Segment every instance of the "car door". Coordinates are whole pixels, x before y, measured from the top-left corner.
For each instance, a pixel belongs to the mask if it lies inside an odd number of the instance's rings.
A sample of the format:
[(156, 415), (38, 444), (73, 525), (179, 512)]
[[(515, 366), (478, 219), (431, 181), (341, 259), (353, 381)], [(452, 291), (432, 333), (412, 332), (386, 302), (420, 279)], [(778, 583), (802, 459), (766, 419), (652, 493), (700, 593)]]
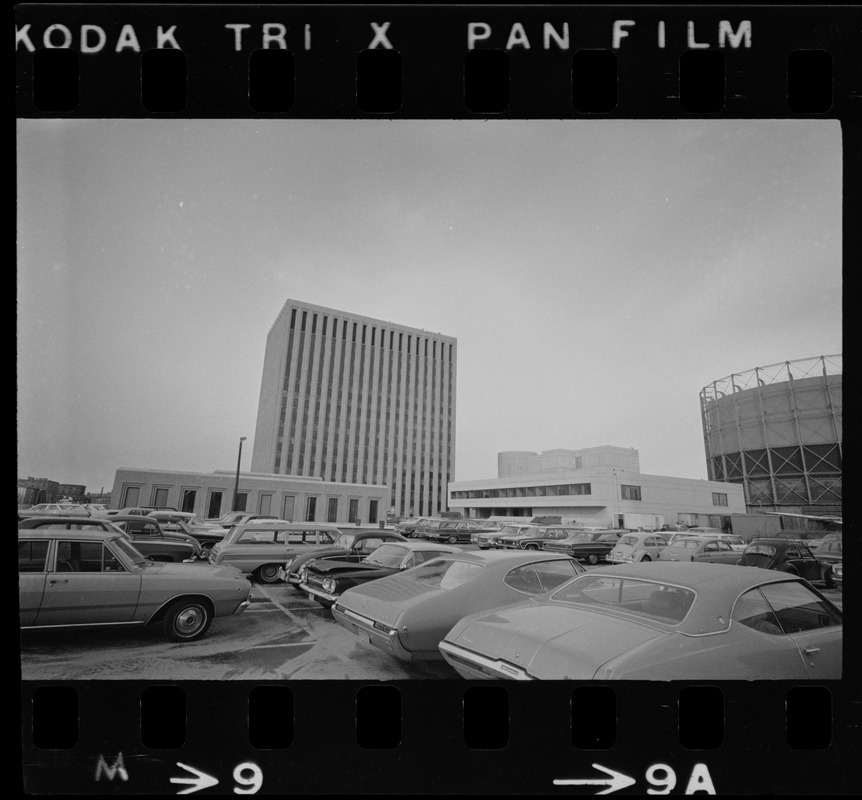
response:
[(72, 625), (122, 623), (131, 621), (137, 605), (141, 587), (141, 575), (128, 572), (104, 541), (77, 541), (71, 538), (56, 540), (54, 561), (49, 566), (43, 599), (36, 618), (36, 625)]
[(797, 547), (798, 553), (797, 570), (800, 575), (810, 581), (817, 581), (822, 580), (822, 567), (820, 563), (808, 547), (800, 543)]
[(19, 621), (21, 626), (29, 626), (34, 624), (43, 598), (47, 575), (47, 564), (51, 540), (43, 540), (19, 540), (18, 547), (19, 593)]
[(798, 653), (810, 678), (815, 679), (832, 679), (841, 677), (843, 632), (843, 620), (839, 611), (822, 599), (805, 584), (795, 580), (762, 586), (761, 591), (774, 611), (784, 633), (796, 645)]

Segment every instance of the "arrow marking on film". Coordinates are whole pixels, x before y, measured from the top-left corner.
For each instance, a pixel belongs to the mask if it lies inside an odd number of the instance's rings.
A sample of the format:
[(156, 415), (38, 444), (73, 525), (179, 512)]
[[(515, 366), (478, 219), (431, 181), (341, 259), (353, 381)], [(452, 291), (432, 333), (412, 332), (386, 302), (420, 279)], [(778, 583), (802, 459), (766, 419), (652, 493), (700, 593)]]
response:
[(177, 794), (188, 794), (206, 788), (217, 785), (219, 781), (215, 778), (209, 775), (183, 763), (177, 761), (177, 766), (194, 774), (197, 777), (187, 778), (189, 777), (170, 778), (170, 782), (176, 784), (191, 784), (191, 786), (178, 792)]
[(610, 777), (606, 778), (578, 779), (556, 779), (552, 782), (556, 785), (605, 785), (608, 787), (596, 794), (608, 794), (635, 784), (636, 780), (628, 776), (595, 763), (592, 766), (596, 769), (600, 770)]

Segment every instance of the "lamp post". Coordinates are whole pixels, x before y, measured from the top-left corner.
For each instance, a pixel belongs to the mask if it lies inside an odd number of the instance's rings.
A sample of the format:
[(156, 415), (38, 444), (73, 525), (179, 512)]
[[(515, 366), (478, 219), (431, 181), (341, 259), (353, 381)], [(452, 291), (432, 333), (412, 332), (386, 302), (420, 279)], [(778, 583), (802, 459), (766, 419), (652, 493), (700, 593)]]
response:
[(247, 437), (243, 436), (239, 438), (239, 448), (237, 464), (232, 510), (236, 512), (237, 508), (238, 488), (241, 460), (242, 446), (243, 441), (245, 441)]

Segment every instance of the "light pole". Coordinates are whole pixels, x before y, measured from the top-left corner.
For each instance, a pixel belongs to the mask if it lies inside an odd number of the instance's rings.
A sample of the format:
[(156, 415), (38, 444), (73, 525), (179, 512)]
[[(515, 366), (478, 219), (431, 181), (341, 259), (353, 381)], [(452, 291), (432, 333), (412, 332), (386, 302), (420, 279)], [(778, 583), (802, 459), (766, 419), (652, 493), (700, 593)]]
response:
[(232, 510), (236, 512), (237, 508), (238, 488), (240, 470), (242, 446), (243, 441), (245, 441), (247, 437), (243, 436), (239, 438), (239, 448), (236, 472), (236, 476), (233, 499)]

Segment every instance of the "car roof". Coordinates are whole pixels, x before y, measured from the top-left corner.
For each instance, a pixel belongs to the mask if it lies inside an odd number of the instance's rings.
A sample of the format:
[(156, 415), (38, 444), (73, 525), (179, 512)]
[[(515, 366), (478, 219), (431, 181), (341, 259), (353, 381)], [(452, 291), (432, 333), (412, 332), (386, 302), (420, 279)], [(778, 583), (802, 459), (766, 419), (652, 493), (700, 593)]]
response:
[(410, 540), (401, 541), (395, 540), (385, 542), (380, 546), (387, 545), (395, 545), (413, 551), (432, 551), (437, 552), (441, 551), (454, 553), (463, 552), (457, 548), (428, 542), (418, 542)]
[(92, 530), (77, 530), (71, 531), (64, 529), (40, 528), (38, 529), (19, 529), (19, 538), (44, 539), (61, 538), (67, 538), (72, 535), (75, 539), (80, 539), (98, 541), (103, 541), (109, 539), (120, 538), (124, 535), (116, 531)]
[(331, 523), (307, 522), (292, 522), (276, 519), (258, 519), (232, 526), (235, 528), (243, 528), (254, 529), (262, 527), (268, 527), (291, 530), (325, 530), (343, 532), (342, 529)]
[(109, 521), (114, 523), (127, 521), (142, 522), (147, 522), (158, 525), (158, 519), (155, 518), (148, 515), (128, 514), (119, 514), (110, 516)]
[(697, 562), (671, 562), (654, 561), (645, 564), (641, 563), (619, 564), (590, 570), (588, 574), (639, 578), (674, 584), (696, 590), (718, 584), (735, 588), (742, 591), (765, 582), (787, 580), (790, 576), (786, 573), (753, 567)]
[(38, 523), (45, 523), (45, 525), (40, 525), (37, 527), (47, 527), (48, 524), (53, 525), (63, 525), (68, 524), (83, 525), (81, 524), (98, 526), (108, 522), (112, 522), (114, 518), (96, 517), (86, 517), (78, 515), (46, 515), (42, 516), (37, 516), (26, 518), (19, 522), (19, 529), (22, 528), (29, 530), (37, 528), (30, 528)]
[(488, 565), (516, 566), (522, 563), (530, 563), (543, 560), (570, 560), (568, 555), (537, 550), (522, 551), (518, 550), (473, 550), (471, 551), (461, 551), (455, 554), (459, 560)]

